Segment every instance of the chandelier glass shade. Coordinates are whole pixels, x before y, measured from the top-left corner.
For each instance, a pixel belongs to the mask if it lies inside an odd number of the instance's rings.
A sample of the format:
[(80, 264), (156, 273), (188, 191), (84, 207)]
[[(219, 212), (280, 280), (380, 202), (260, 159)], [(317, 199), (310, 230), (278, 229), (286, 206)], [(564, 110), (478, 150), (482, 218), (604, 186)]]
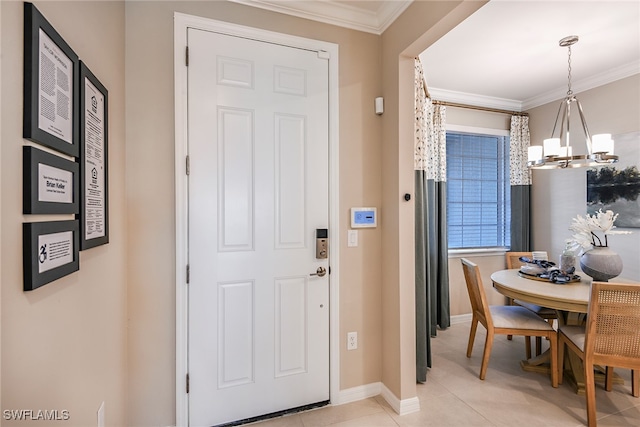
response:
[[(567, 95), (560, 105), (554, 125), (551, 138), (543, 140), (543, 145), (532, 146), (528, 147), (528, 167), (542, 169), (572, 168), (590, 166), (598, 166), (618, 162), (618, 156), (614, 155), (614, 142), (610, 134), (599, 134), (592, 137), (589, 132), (581, 104), (571, 90), (571, 46), (578, 41), (578, 36), (569, 36), (560, 40), (559, 45), (563, 47), (568, 47), (568, 88)], [(572, 103), (577, 108), (585, 139), (586, 147), (586, 154), (574, 155), (570, 138), (571, 134), (570, 130)], [(554, 137), (560, 119), (559, 135)]]

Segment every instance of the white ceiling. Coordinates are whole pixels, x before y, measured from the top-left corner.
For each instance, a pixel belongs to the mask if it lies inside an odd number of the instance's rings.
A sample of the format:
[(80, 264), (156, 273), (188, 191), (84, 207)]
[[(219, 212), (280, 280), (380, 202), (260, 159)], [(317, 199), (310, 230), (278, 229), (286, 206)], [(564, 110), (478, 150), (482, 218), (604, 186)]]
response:
[[(640, 72), (640, 0), (595, 0), (572, 1), (492, 0), (420, 55), (430, 93), (436, 99), (520, 111), (563, 98), (567, 90), (567, 48), (559, 47), (558, 40), (569, 35), (579, 35), (580, 41), (572, 47), (572, 87), (575, 94)], [(230, 0), (240, 3), (380, 35), (408, 6), (412, 1), (310, 0)]]
[(435, 99), (447, 100), (508, 109), (524, 110), (563, 98), (567, 91), (568, 61), (568, 48), (559, 46), (559, 40), (568, 35), (579, 35), (579, 41), (573, 45), (571, 59), (572, 89), (575, 94), (640, 72), (640, 1), (526, 1), (520, 0), (494, 1), (488, 3), (420, 55), (430, 92)]

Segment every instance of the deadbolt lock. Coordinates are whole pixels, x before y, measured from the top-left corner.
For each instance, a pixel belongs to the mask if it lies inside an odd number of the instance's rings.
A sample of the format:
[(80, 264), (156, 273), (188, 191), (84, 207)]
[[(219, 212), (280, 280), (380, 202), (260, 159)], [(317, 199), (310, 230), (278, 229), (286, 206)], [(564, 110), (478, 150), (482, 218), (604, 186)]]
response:
[(328, 229), (316, 229), (316, 259), (328, 259)]

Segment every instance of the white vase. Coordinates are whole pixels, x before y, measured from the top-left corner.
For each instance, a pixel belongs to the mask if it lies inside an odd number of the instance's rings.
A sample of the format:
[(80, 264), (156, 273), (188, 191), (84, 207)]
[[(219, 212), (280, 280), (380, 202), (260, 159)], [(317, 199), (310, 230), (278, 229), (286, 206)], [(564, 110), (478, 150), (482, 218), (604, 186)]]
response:
[(615, 252), (608, 247), (594, 247), (594, 248), (584, 253), (580, 259), (580, 265), (583, 272), (593, 278), (594, 281), (606, 281), (619, 275), (622, 271), (623, 266), (621, 257)]

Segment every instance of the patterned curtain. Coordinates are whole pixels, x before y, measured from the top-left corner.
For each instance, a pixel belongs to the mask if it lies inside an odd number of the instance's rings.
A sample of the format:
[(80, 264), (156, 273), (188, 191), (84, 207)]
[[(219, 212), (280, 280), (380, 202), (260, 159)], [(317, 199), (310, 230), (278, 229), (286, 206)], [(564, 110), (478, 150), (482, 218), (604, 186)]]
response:
[(527, 165), (527, 152), (530, 144), (529, 121), (529, 117), (515, 115), (511, 117), (510, 136), (510, 174), (511, 196), (511, 251), (524, 252), (531, 251), (531, 244), (530, 231), (531, 227), (530, 208), (531, 173)]
[(446, 221), (446, 107), (434, 105), (428, 97), (420, 61), (416, 57), (415, 64), (415, 149), (414, 158), (415, 180), (415, 201), (416, 241), (415, 260), (416, 322), (416, 370), (418, 382), (425, 382), (428, 368), (432, 365), (430, 338), (436, 336), (437, 326), (443, 329), (450, 326), (447, 226)]

